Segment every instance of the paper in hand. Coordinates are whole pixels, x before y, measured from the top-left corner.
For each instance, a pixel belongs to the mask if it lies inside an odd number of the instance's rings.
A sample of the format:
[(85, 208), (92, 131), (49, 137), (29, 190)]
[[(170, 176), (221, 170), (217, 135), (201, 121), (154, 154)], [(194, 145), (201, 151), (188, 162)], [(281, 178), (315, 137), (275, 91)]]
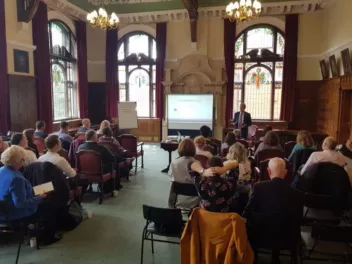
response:
[(39, 185), (33, 187), (33, 192), (34, 190), (35, 195), (40, 195), (44, 193), (48, 193), (49, 192), (54, 191), (54, 187), (52, 183), (53, 182), (49, 182)]

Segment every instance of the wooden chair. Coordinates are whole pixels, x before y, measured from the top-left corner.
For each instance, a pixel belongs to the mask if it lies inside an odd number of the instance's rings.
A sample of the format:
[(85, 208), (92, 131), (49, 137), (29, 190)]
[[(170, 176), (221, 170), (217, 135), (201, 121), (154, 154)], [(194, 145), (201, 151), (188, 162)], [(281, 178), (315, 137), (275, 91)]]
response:
[(221, 145), (222, 144), (221, 140), (215, 138), (211, 138), (210, 141), (214, 143), (214, 145), (215, 143), (219, 152), (220, 155)]
[(94, 151), (88, 150), (82, 150), (76, 153), (77, 169), (78, 174), (79, 174), (81, 179), (87, 180), (90, 185), (94, 183), (99, 184), (100, 190), (100, 199), (99, 203), (102, 204), (104, 197), (104, 184), (108, 182), (112, 180), (111, 189), (112, 196), (115, 189), (115, 172), (111, 164), (111, 172), (107, 173), (103, 173), (103, 168), (102, 159), (100, 154)]
[(58, 153), (61, 157), (65, 158), (69, 163), (70, 161), (69, 160), (68, 151), (67, 151), (63, 149), (61, 149)]
[(134, 157), (136, 158), (135, 167), (135, 174), (137, 174), (138, 162), (138, 157), (141, 157), (141, 168), (144, 168), (144, 152), (143, 148), (144, 142), (137, 142), (137, 137), (130, 134), (125, 134), (120, 136), (119, 137), (119, 141), (121, 146), (126, 150), (127, 150), (127, 157), (131, 157), (130, 158)]
[[(259, 168), (257, 167), (255, 168), (256, 176), (256, 180), (261, 181), (265, 181), (270, 180), (269, 174), (267, 168), (268, 168), (268, 164), (270, 160), (271, 159), (267, 159), (265, 160), (260, 162)], [(292, 165), (289, 161), (285, 160), (286, 164), (287, 174), (285, 177), (285, 181), (287, 181), (290, 186), (293, 180), (293, 174)]]
[(37, 147), (38, 151), (40, 154), (44, 154), (46, 148), (45, 143), (43, 138), (39, 137), (34, 137), (33, 141), (34, 143)]
[(222, 151), (221, 155), (223, 158), (226, 157), (229, 151), (229, 148), (224, 148)]
[(260, 162), (265, 160), (270, 159), (275, 157), (284, 158), (284, 152), (280, 151), (282, 150), (274, 149), (263, 149), (257, 153), (256, 161), (256, 165), (259, 166), (260, 166)]
[(247, 141), (243, 139), (237, 139), (236, 142), (238, 142), (242, 144), (242, 146), (243, 144), (245, 148), (248, 149), (249, 147), (249, 145)]
[(209, 166), (209, 161), (208, 157), (207, 157), (203, 155), (195, 155), (195, 159), (200, 162), (203, 168), (208, 168)]
[(292, 151), (296, 144), (296, 141), (288, 141), (290, 142), (286, 142), (284, 146), (284, 151), (286, 159), (287, 158), (289, 157)]
[(209, 145), (205, 145), (203, 149), (204, 151), (208, 151), (209, 152), (213, 155), (215, 155), (213, 156), (217, 155), (217, 149), (216, 149), (213, 147)]

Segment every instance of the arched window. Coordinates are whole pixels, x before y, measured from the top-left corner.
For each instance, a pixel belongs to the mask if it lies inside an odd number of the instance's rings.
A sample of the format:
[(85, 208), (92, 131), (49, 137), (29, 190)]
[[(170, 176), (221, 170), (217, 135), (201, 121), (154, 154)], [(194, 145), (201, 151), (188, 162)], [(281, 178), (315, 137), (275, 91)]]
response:
[(156, 43), (153, 37), (143, 32), (133, 32), (126, 35), (119, 41), (118, 48), (118, 65), (120, 101), (130, 101), (137, 102), (137, 113), (139, 117), (155, 117), (155, 91), (156, 87), (155, 83), (156, 75)]
[(74, 36), (66, 24), (58, 20), (49, 21), (49, 39), (51, 62), (51, 75), (52, 89), (53, 111), (54, 119), (55, 121), (60, 120), (74, 118), (78, 117), (78, 113), (77, 82), (77, 77), (76, 68), (77, 64), (76, 55), (76, 41)]
[(263, 120), (279, 120), (280, 118), (283, 70), (284, 38), (283, 33), (273, 26), (265, 25), (256, 25), (245, 30), (237, 39), (235, 46), (234, 89), (234, 112), (239, 111), (240, 104), (243, 102), (247, 105), (246, 111), (251, 112), (252, 119)]

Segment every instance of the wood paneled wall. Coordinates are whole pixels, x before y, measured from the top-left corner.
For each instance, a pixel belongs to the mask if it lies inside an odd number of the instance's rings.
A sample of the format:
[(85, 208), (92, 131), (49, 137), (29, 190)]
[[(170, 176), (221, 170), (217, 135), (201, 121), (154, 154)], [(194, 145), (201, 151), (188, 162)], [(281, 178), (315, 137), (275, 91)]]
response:
[(9, 83), (10, 105), (10, 112), (11, 126), (11, 130), (20, 132), (27, 128), (34, 128), (37, 120), (37, 104), (36, 93), (35, 78), (31, 77), (15, 75), (9, 75)]
[(156, 118), (152, 118), (148, 119), (147, 118), (145, 119), (138, 119), (138, 127), (137, 129), (133, 129), (129, 132), (136, 136), (137, 136), (139, 141), (150, 142), (159, 142), (161, 141), (160, 128), (160, 119)]

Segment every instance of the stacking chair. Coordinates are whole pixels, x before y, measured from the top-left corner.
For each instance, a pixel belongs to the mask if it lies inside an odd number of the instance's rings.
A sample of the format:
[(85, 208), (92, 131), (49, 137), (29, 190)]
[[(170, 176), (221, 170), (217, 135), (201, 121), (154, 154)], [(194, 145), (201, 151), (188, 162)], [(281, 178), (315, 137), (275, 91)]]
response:
[(208, 157), (207, 157), (203, 155), (195, 155), (195, 159), (200, 162), (203, 168), (208, 168), (209, 166), (209, 161)]
[(141, 168), (144, 168), (144, 149), (143, 151), (144, 142), (137, 142), (137, 137), (130, 134), (126, 134), (119, 136), (119, 141), (121, 146), (126, 150), (127, 150), (127, 157), (132, 158), (132, 157), (136, 157), (135, 168), (135, 174), (137, 174), (137, 168), (139, 168), (138, 163), (138, 158), (141, 157)]
[[(179, 240), (181, 237), (184, 225), (182, 218), (181, 209), (158, 208), (146, 205), (143, 205), (143, 215), (146, 220), (146, 224), (143, 230), (142, 235), (141, 258), (141, 264), (143, 264), (144, 245), (144, 241), (147, 240), (151, 241), (152, 252), (154, 255), (154, 242), (158, 242), (174, 244), (180, 244)], [(157, 239), (154, 238), (154, 235), (158, 236), (167, 237), (177, 238), (177, 241), (173, 241)]]
[(287, 158), (289, 157), (292, 151), (296, 144), (296, 141), (288, 141), (290, 142), (286, 142), (284, 146), (284, 151), (286, 159)]
[(101, 156), (100, 154), (94, 151), (88, 150), (82, 150), (76, 153), (77, 167), (77, 171), (81, 179), (86, 180), (90, 184), (95, 183), (99, 185), (100, 191), (100, 199), (99, 204), (102, 204), (104, 197), (104, 185), (109, 182), (111, 182), (111, 190), (109, 190), (113, 196), (113, 192), (115, 189), (115, 177), (116, 175), (112, 163), (111, 166), (111, 172), (107, 173), (103, 173), (103, 166)]
[(256, 165), (259, 166), (261, 161), (262, 161), (273, 158), (277, 157), (282, 158), (284, 158), (284, 152), (281, 151), (277, 149), (263, 149), (257, 153), (256, 161)]
[[(265, 181), (270, 180), (269, 174), (267, 170), (270, 159), (266, 159), (268, 160), (261, 161), (258, 169), (258, 167), (255, 168), (255, 171), (257, 175), (256, 179), (260, 181)], [(287, 183), (291, 185), (292, 181), (293, 181), (292, 164), (286, 160), (285, 159), (286, 164), (287, 174), (285, 177), (285, 181), (287, 181)]]
[(44, 139), (40, 137), (34, 137), (33, 141), (34, 143), (37, 147), (39, 154), (43, 154), (46, 148), (45, 145)]
[[(169, 208), (176, 208), (177, 203), (177, 199), (178, 195), (183, 195), (193, 197), (199, 197), (197, 190), (194, 184), (189, 184), (174, 182), (172, 182), (170, 188), (169, 204)], [(188, 213), (194, 208), (182, 208), (183, 211), (187, 211)]]
[(69, 160), (68, 151), (67, 151), (63, 149), (61, 149), (58, 153), (61, 157), (65, 158), (69, 163), (70, 161)]

